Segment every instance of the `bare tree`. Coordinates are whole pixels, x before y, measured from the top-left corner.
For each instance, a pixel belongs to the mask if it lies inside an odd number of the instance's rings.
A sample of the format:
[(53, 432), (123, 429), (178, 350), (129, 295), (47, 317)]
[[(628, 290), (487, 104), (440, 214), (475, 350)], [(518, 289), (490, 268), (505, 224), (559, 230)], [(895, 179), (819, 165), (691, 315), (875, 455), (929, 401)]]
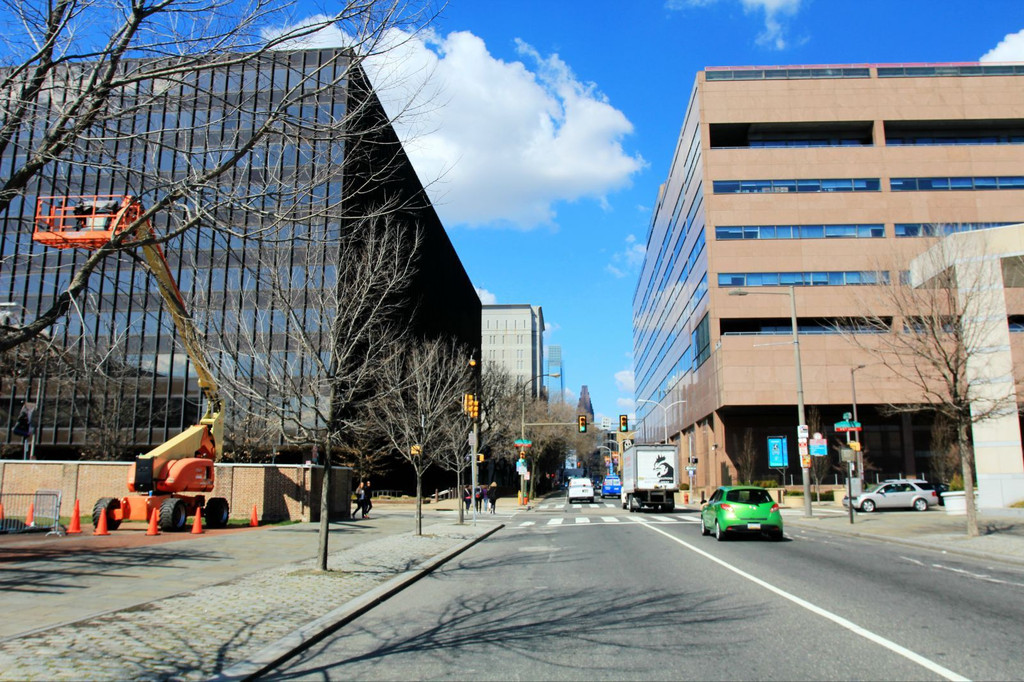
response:
[(736, 461), (737, 475), (741, 483), (750, 484), (756, 471), (757, 459), (757, 453), (754, 440), (753, 429), (747, 428), (744, 430), (742, 442)]
[[(873, 288), (874, 294), (860, 297), (869, 312), (853, 322), (854, 328), (874, 334), (846, 333), (852, 342), (871, 353), (887, 369), (918, 393), (912, 404), (888, 405), (893, 412), (931, 410), (948, 420), (955, 434), (967, 505), (966, 533), (970, 536), (978, 536), (977, 513), (974, 500), (974, 469), (971, 455), (971, 429), (975, 425), (1010, 414), (1016, 419), (1017, 408), (1013, 381), (991, 382), (994, 357), (991, 351), (994, 339), (1006, 325), (1005, 315), (993, 315), (991, 311), (1001, 309), (1000, 262), (987, 254), (981, 240), (972, 240), (969, 234), (954, 234), (938, 242), (909, 267), (906, 261), (884, 269), (893, 271), (890, 281)], [(995, 374), (1016, 375), (1014, 367), (996, 367)], [(907, 282), (897, 273), (910, 272)], [(971, 263), (972, 267), (953, 267), (960, 263)]]
[(436, 455), (435, 460), (438, 466), (456, 474), (454, 499), (458, 501), (459, 524), (464, 523), (464, 506), (461, 499), (467, 469), (472, 466), (478, 466), (477, 462), (471, 462), (470, 447), (468, 439), (472, 429), (472, 419), (464, 412), (459, 415), (453, 414), (442, 425), (444, 433), (441, 439), (442, 444)]
[(931, 458), (930, 475), (934, 481), (948, 483), (959, 473), (959, 455), (954, 430), (948, 420), (941, 415), (936, 415), (931, 430)]
[(206, 321), (223, 345), (214, 356), (225, 395), (238, 410), (272, 415), (285, 441), (295, 445), (318, 445), (323, 451), (324, 478), (321, 495), (318, 563), (321, 570), (327, 570), (332, 463), (358, 444), (358, 435), (368, 427), (368, 412), (363, 408), (377, 390), (388, 385), (385, 369), (400, 350), (408, 309), (407, 289), (417, 266), (419, 232), (389, 215), (355, 221), (342, 233), (327, 233), (310, 240), (302, 267), (282, 268), (275, 261), (260, 263), (253, 274), (262, 280), (260, 287), (244, 288), (238, 308)]
[(462, 397), (469, 368), (469, 353), (447, 340), (429, 340), (408, 343), (406, 352), (393, 355), (384, 366), (382, 377), (383, 389), (375, 402), (372, 412), (375, 425), (389, 440), (392, 446), (412, 467), (416, 478), (416, 535), (422, 535), (422, 475), (439, 457), (450, 443), (453, 422), (465, 424), (462, 414)]
[[(295, 23), (289, 0), (56, 0), (25, 0), (0, 4), (7, 61), (0, 73), (0, 156), (10, 160), (0, 177), (0, 214), (24, 231), (33, 230), (32, 195), (51, 193), (108, 193), (139, 196), (147, 209), (135, 223), (86, 256), (76, 256), (72, 268), (55, 279), (35, 318), (0, 327), (0, 352), (26, 341), (58, 322), (90, 288), (90, 279), (112, 255), (130, 259), (138, 227), (152, 220), (161, 241), (175, 240), (194, 230), (216, 231), (225, 239), (292, 240), (294, 225), (315, 222), (324, 203), (326, 183), (341, 181), (338, 160), (350, 147), (353, 134), (366, 135), (366, 125), (386, 126), (388, 122), (365, 115), (373, 100), (361, 68), (363, 60), (397, 48), (395, 27), (416, 29), (431, 20), (429, 0), (342, 0), (333, 11)], [(318, 53), (323, 61), (312, 66), (291, 58), (286, 50), (302, 47), (323, 30), (333, 30), (342, 49)], [(371, 174), (355, 180), (348, 173), (349, 197), (368, 191), (381, 180)], [(18, 266), (37, 256), (28, 245), (1, 256)], [(340, 90), (350, 93), (343, 105), (331, 104)]]

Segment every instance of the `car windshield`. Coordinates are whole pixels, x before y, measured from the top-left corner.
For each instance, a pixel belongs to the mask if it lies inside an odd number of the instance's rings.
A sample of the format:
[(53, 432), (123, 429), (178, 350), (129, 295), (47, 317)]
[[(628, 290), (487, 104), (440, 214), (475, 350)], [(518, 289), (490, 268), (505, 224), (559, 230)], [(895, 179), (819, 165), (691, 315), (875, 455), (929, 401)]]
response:
[(726, 491), (726, 501), (731, 502), (753, 504), (759, 505), (773, 502), (768, 492), (761, 489), (739, 489)]
[(865, 492), (870, 493), (875, 493), (879, 491), (885, 484), (876, 484), (870, 488)]

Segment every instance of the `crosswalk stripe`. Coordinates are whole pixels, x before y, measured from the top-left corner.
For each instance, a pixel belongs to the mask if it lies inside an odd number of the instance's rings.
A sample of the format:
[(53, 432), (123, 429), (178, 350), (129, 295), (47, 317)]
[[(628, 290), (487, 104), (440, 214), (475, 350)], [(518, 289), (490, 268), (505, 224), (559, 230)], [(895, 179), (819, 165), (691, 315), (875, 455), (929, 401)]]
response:
[(553, 518), (549, 520), (547, 525), (560, 525), (564, 522), (562, 518)]
[(531, 521), (527, 521), (520, 524), (520, 527), (532, 526), (536, 522)]
[(662, 522), (672, 521), (676, 520), (674, 518), (656, 515), (648, 515), (647, 518)]
[(616, 523), (620, 522), (620, 518), (614, 517), (602, 516), (601, 518), (603, 522), (608, 523)]
[(579, 524), (588, 524), (592, 521), (587, 517), (576, 517), (576, 523)]

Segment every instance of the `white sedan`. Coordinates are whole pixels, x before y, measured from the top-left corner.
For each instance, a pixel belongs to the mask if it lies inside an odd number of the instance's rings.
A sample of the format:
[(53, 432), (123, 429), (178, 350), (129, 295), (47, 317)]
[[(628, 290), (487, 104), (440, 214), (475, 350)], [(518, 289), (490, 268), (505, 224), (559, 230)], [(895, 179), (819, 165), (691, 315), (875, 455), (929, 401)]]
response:
[(567, 492), (567, 497), (570, 504), (576, 500), (585, 500), (592, 503), (595, 498), (594, 490), (592, 480), (585, 478), (573, 478), (569, 480)]

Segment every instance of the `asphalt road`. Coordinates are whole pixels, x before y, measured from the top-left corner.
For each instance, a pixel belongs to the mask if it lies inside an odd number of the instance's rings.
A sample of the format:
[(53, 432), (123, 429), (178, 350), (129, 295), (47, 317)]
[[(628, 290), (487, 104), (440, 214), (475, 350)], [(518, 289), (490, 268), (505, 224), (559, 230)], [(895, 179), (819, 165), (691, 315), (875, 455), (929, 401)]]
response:
[(551, 500), (539, 509), (516, 515), (503, 530), (407, 590), (266, 675), (266, 679), (567, 679), (750, 679), (874, 679), (897, 680), (964, 679), (1022, 679), (1019, 626), (1024, 616), (1024, 571), (922, 550), (789, 528), (785, 543), (743, 539), (721, 542), (700, 535), (695, 513), (628, 514), (612, 499), (601, 505), (563, 505)]

